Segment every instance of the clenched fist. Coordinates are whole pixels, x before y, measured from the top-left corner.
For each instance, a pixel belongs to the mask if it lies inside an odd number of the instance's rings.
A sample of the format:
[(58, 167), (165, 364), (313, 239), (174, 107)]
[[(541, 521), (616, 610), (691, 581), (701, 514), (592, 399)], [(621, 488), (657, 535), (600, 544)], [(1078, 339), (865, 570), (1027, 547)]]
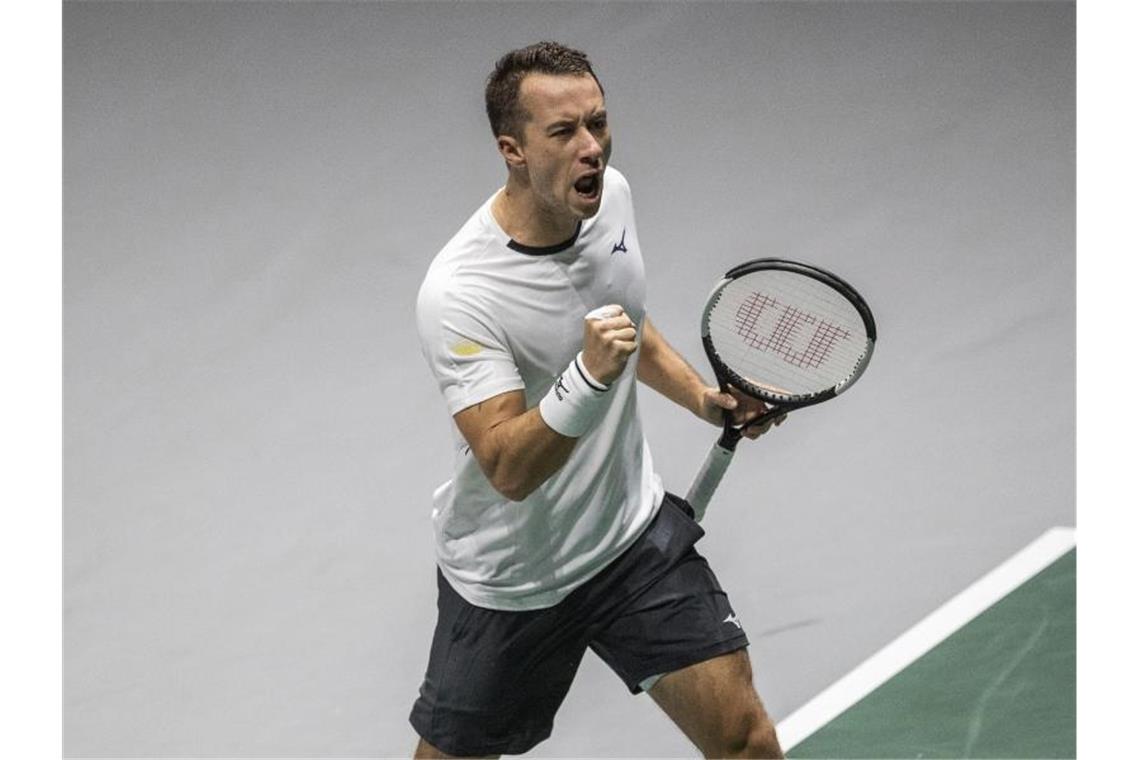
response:
[(637, 348), (637, 328), (620, 305), (610, 305), (595, 310), (586, 315), (583, 339), (583, 362), (588, 372), (597, 380), (607, 385), (613, 382), (623, 371), (629, 358)]

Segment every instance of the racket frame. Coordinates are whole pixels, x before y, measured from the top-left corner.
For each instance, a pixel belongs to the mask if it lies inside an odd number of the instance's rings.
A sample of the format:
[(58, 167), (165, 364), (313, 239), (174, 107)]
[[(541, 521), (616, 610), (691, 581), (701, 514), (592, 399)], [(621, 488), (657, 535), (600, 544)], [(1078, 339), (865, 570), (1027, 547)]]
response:
[[(733, 425), (731, 413), (725, 409), (722, 435), (717, 445), (728, 451), (734, 451), (746, 429), (759, 426), (790, 411), (817, 404), (835, 397), (851, 386), (864, 372), (870, 360), (877, 336), (874, 318), (865, 300), (849, 283), (831, 272), (815, 266), (779, 258), (760, 258), (740, 264), (729, 270), (710, 292), (701, 319), (701, 336), (703, 345), (722, 392), (727, 392), (730, 385), (746, 395), (764, 401), (770, 407), (763, 415), (740, 427)], [(720, 358), (710, 338), (709, 317), (725, 287), (740, 277), (763, 270), (774, 270), (791, 272), (812, 278), (834, 289), (854, 306), (863, 322), (867, 337), (867, 346), (854, 371), (835, 386), (807, 396), (792, 396), (772, 392), (750, 382), (728, 367)]]

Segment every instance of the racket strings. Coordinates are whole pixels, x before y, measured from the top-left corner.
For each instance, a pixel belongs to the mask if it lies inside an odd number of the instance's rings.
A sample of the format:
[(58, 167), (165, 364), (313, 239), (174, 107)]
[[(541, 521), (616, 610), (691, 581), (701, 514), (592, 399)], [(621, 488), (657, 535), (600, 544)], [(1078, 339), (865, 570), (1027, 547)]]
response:
[[(737, 332), (748, 346), (755, 349), (775, 351), (788, 363), (801, 367), (816, 368), (826, 360), (837, 341), (851, 337), (851, 331), (791, 305), (781, 306), (777, 300), (768, 294), (755, 292), (745, 300), (737, 310), (734, 319)], [(763, 338), (756, 330), (757, 323), (766, 308), (781, 308), (779, 319), (771, 334)], [(795, 351), (790, 340), (802, 326), (815, 327), (807, 346), (801, 351)]]
[(842, 293), (817, 280), (797, 273), (775, 270), (765, 270), (740, 277), (728, 283), (706, 315), (707, 333), (721, 361), (743, 379), (770, 393), (795, 398), (816, 395), (842, 384), (858, 371), (868, 351), (868, 336), (860, 313)]

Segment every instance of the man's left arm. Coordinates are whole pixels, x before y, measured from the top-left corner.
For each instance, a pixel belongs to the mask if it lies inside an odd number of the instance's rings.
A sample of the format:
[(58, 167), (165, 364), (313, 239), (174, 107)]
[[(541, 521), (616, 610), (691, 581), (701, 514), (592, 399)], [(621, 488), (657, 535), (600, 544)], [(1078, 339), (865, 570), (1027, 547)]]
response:
[[(663, 395), (711, 424), (719, 426), (723, 425), (723, 410), (733, 412), (734, 423), (739, 425), (758, 417), (768, 409), (761, 401), (745, 396), (734, 388), (725, 394), (717, 387), (708, 385), (691, 365), (668, 343), (646, 315), (643, 320), (637, 375), (639, 380)], [(770, 420), (763, 427), (746, 430), (745, 436), (754, 439), (768, 430), (774, 422)], [(778, 426), (784, 419), (781, 415), (774, 421)]]

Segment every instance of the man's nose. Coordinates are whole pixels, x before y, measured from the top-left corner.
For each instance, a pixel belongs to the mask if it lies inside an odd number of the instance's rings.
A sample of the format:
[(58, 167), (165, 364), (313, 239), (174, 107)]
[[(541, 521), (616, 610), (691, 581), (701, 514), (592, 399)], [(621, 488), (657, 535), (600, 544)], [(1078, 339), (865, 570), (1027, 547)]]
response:
[(596, 165), (603, 155), (604, 150), (599, 140), (588, 130), (584, 130), (584, 134), (583, 143), (580, 154), (583, 161), (592, 165)]

